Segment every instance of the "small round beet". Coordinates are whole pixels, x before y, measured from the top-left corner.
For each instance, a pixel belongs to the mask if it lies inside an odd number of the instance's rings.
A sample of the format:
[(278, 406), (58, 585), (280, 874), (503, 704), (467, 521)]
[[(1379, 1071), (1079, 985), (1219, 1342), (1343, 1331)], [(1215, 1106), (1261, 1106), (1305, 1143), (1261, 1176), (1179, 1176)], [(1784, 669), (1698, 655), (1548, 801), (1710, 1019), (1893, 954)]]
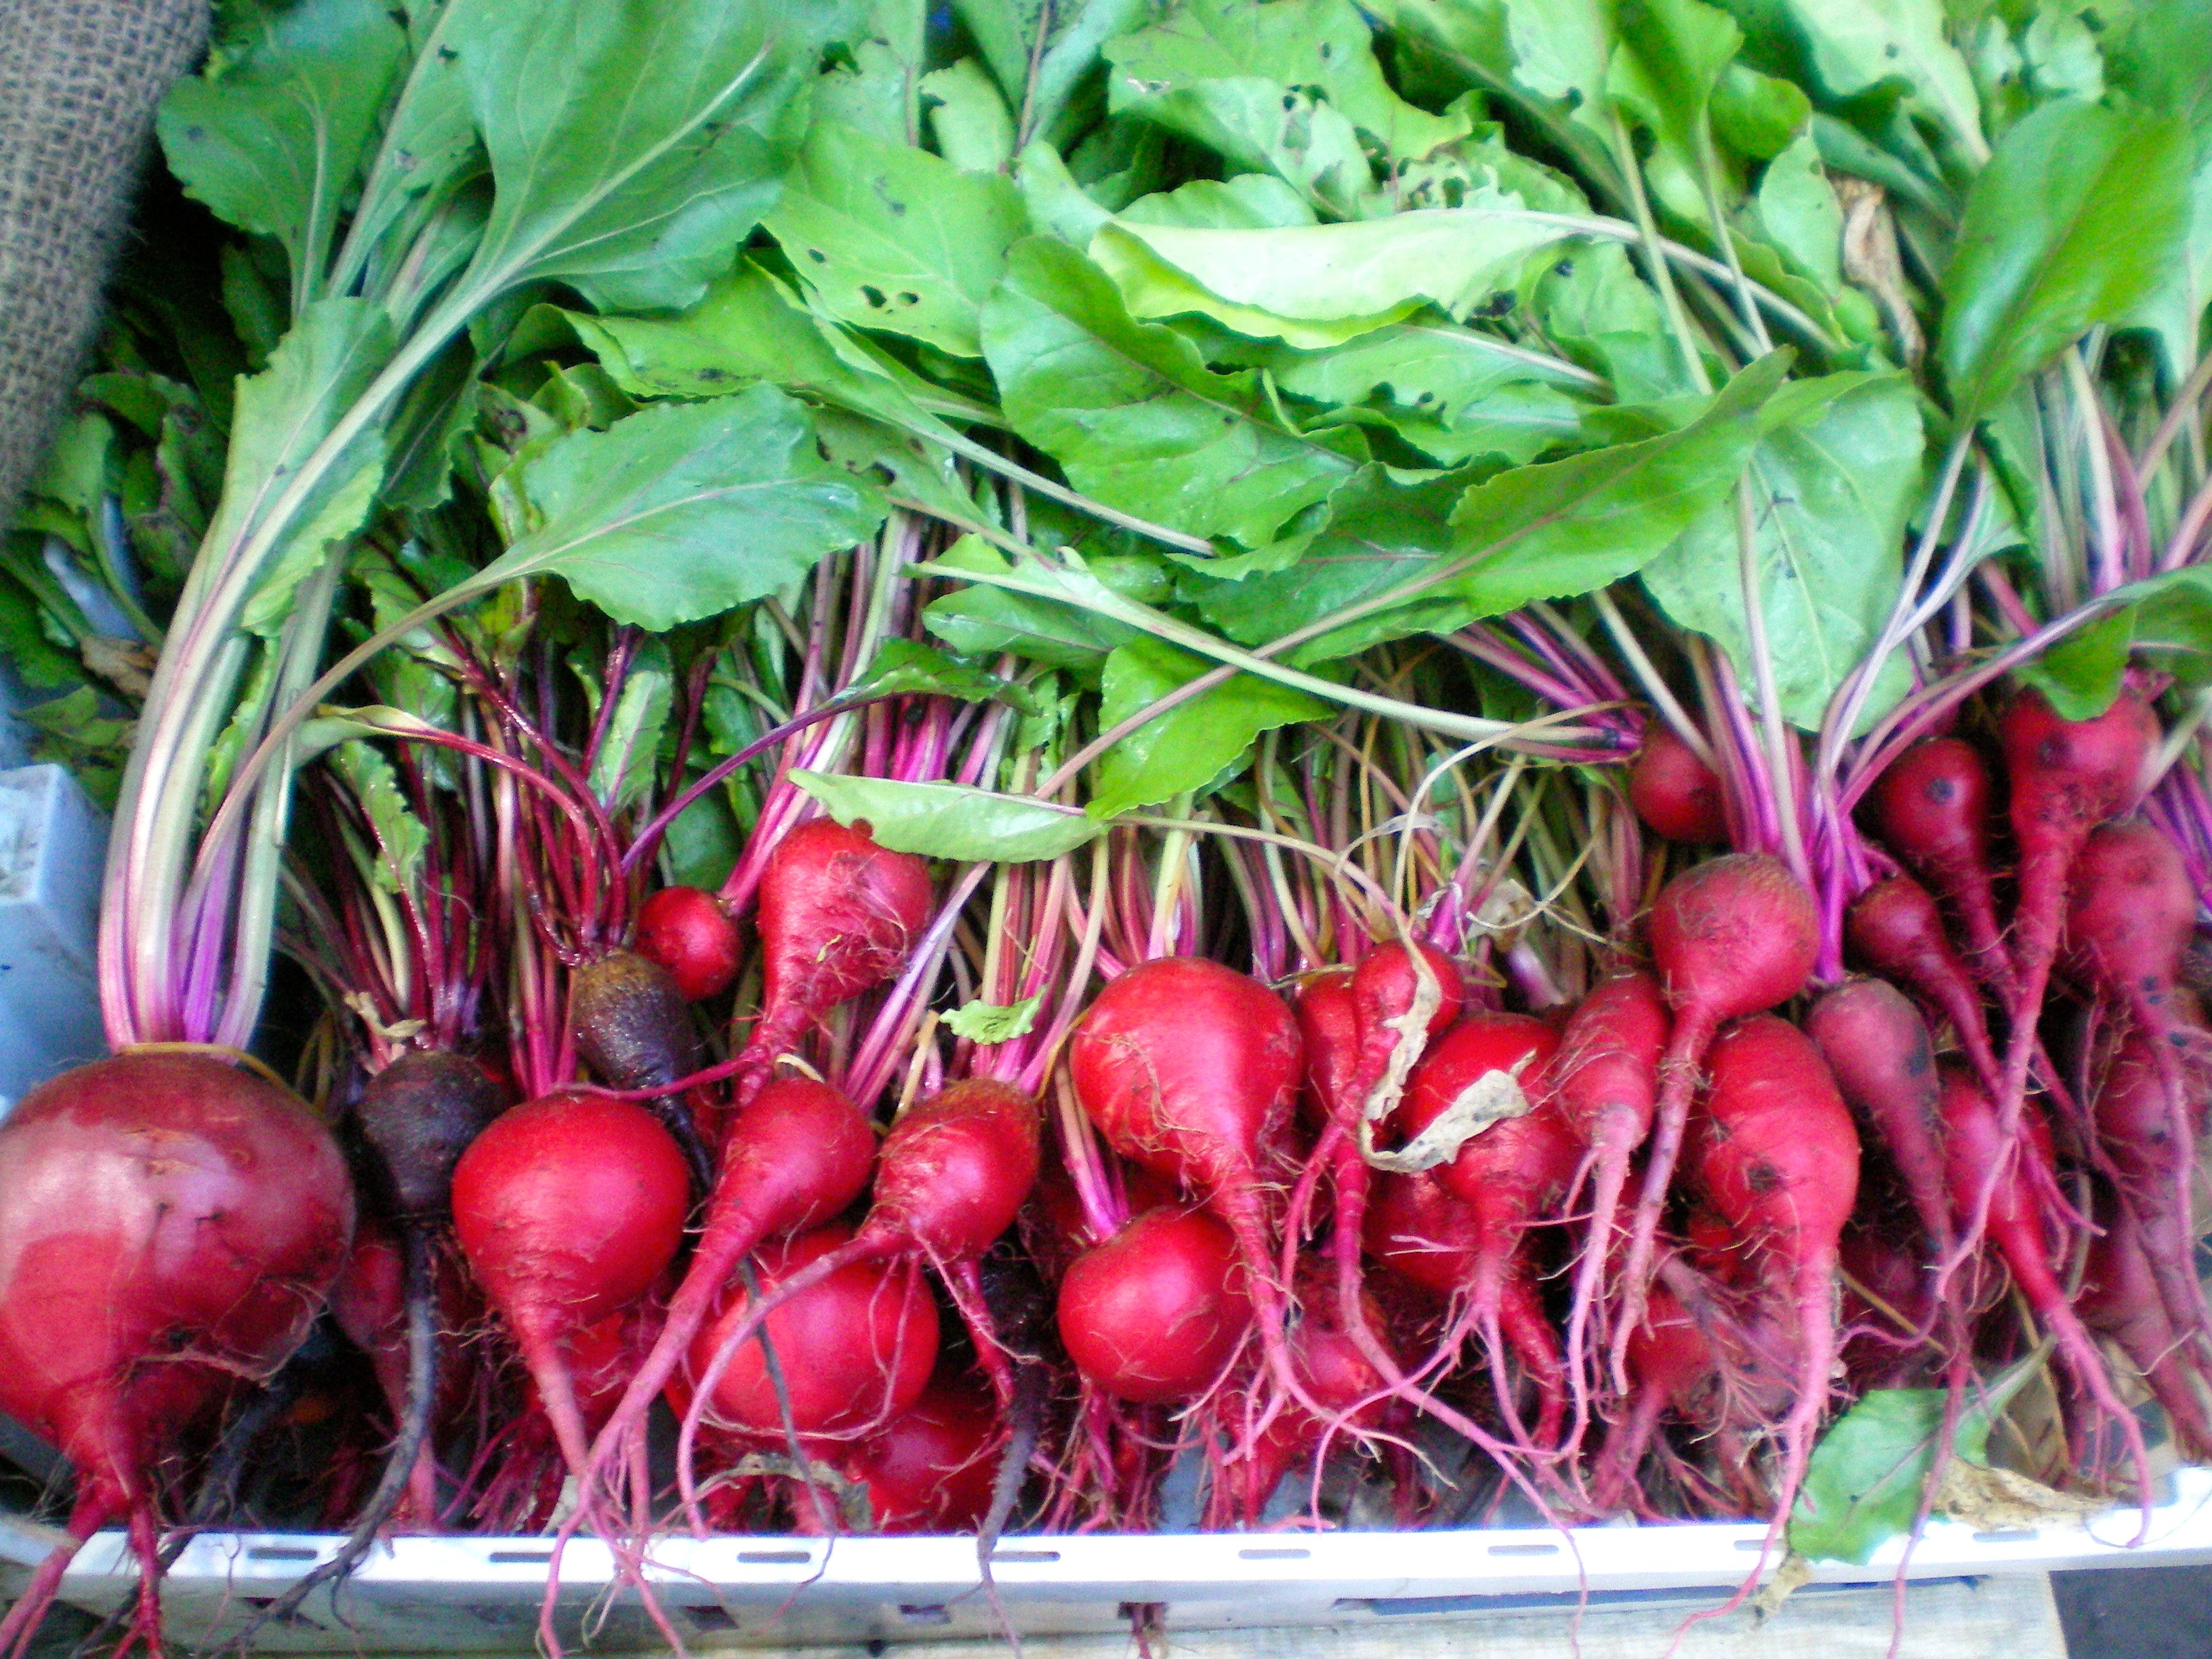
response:
[(695, 887), (669, 886), (647, 896), (638, 912), (634, 945), (637, 953), (667, 970), (684, 1000), (699, 1003), (721, 995), (734, 982), (740, 965), (739, 931), (714, 895)]
[(1719, 776), (1677, 735), (1662, 722), (1653, 721), (1647, 729), (1644, 740), (1629, 772), (1629, 800), (1639, 820), (1654, 834), (1671, 842), (1690, 844), (1721, 843), (1729, 838)]

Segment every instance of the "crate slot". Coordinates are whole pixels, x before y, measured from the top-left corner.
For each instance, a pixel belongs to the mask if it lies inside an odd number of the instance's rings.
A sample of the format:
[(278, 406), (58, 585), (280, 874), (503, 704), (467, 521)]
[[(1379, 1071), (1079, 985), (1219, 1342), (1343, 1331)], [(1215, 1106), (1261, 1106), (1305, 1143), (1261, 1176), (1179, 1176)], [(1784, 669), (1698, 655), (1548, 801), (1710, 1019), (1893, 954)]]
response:
[(319, 1548), (301, 1547), (256, 1546), (247, 1550), (248, 1559), (252, 1562), (283, 1563), (312, 1563), (319, 1561), (322, 1553)]
[(1547, 1557), (1560, 1553), (1560, 1547), (1555, 1544), (1533, 1542), (1522, 1544), (1494, 1544), (1488, 1547), (1486, 1553), (1492, 1557)]
[(763, 1550), (740, 1552), (737, 1559), (741, 1565), (806, 1565), (812, 1561), (811, 1551), (806, 1550)]
[(487, 1559), (492, 1565), (506, 1565), (550, 1566), (554, 1558), (551, 1551), (516, 1550), (513, 1551), (495, 1551), (489, 1553)]
[(732, 1614), (719, 1606), (696, 1606), (684, 1607), (684, 1615), (697, 1631), (702, 1633), (733, 1631), (737, 1628), (737, 1620)]
[(1057, 1563), (1060, 1559), (1060, 1552), (1053, 1550), (1012, 1550), (1000, 1549), (994, 1551), (991, 1559), (994, 1565), (1040, 1565)]
[(952, 1616), (944, 1604), (899, 1604), (897, 1610), (903, 1620), (911, 1624), (934, 1626), (950, 1625)]
[(1311, 1550), (1303, 1547), (1251, 1547), (1241, 1549), (1238, 1553), (1240, 1559), (1255, 1561), (1264, 1560), (1302, 1560), (1310, 1559)]

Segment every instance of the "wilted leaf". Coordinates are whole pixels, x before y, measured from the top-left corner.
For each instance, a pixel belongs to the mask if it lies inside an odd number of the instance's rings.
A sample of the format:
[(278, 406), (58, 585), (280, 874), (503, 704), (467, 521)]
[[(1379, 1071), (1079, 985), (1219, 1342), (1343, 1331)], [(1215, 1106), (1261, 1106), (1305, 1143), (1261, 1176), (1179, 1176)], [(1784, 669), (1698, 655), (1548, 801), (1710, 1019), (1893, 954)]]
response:
[(994, 173), (968, 173), (919, 149), (884, 141), (836, 123), (817, 121), (808, 134), (799, 163), (766, 222), (793, 268), (833, 314), (850, 325), (905, 334), (960, 356), (978, 356), (977, 313), (1003, 270), (1006, 248), (1027, 230), (1020, 198), (1010, 181)]
[(1042, 993), (1012, 1005), (998, 1005), (978, 1000), (966, 1004), (944, 1017), (942, 1024), (957, 1036), (987, 1046), (1011, 1042), (1030, 1033), (1044, 999)]

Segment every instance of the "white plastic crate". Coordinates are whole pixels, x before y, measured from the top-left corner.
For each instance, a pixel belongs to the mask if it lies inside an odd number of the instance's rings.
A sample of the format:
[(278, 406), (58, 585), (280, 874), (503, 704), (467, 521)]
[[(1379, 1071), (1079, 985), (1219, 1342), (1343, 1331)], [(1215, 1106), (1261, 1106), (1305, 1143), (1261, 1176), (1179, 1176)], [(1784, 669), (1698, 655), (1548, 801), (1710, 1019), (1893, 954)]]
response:
[[(1414, 1616), (1655, 1601), (1711, 1606), (1746, 1577), (1762, 1545), (1764, 1528), (1737, 1523), (1575, 1529), (1012, 1537), (1001, 1541), (993, 1570), (1006, 1625), (1025, 1635), (1125, 1630), (1139, 1605), (1153, 1604), (1169, 1630), (1357, 1624)], [(655, 1547), (653, 1583), (687, 1644), (711, 1647), (803, 1642), (889, 1642), (999, 1634), (1004, 1627), (982, 1589), (972, 1539), (665, 1538)], [(336, 1598), (319, 1592), (292, 1623), (262, 1632), (265, 1649), (308, 1653), (512, 1650), (532, 1644), (551, 1549), (544, 1538), (402, 1538), (378, 1547)], [(2212, 1470), (2188, 1468), (2171, 1476), (2146, 1543), (2131, 1548), (2139, 1512), (2120, 1509), (2078, 1522), (1982, 1533), (1953, 1522), (1931, 1525), (1908, 1565), (1914, 1579), (1978, 1577), (2057, 1569), (2212, 1564)], [(201, 1536), (185, 1549), (164, 1586), (170, 1629), (179, 1644), (216, 1641), (337, 1547), (336, 1537), (250, 1533)], [(612, 1564), (604, 1546), (576, 1540), (562, 1558), (563, 1639), (578, 1642), (586, 1617), (603, 1618), (590, 1644), (599, 1652), (663, 1647), (634, 1597), (604, 1605)], [(135, 1571), (120, 1533), (93, 1539), (64, 1583), (64, 1599), (96, 1613), (113, 1609), (135, 1593)], [(1888, 1583), (1904, 1553), (1899, 1539), (1866, 1565), (1816, 1564), (1814, 1584)], [(18, 1572), (40, 1559), (57, 1534), (18, 1522), (0, 1524), (0, 1556)]]
[[(1012, 1537), (993, 1558), (1000, 1613), (984, 1593), (971, 1539), (667, 1538), (654, 1549), (656, 1590), (688, 1643), (703, 1647), (871, 1641), (1125, 1631), (1138, 1607), (1152, 1605), (1170, 1630), (1316, 1626), (1630, 1601), (1711, 1605), (1744, 1579), (1759, 1553), (1765, 1529), (1735, 1523), (1592, 1528)], [(100, 815), (58, 767), (0, 770), (0, 1101), (100, 1048), (91, 946), (106, 831)], [(545, 1538), (416, 1537), (382, 1542), (337, 1594), (319, 1592), (291, 1622), (263, 1631), (262, 1648), (306, 1653), (514, 1651), (533, 1644), (551, 1548)], [(1911, 1577), (1950, 1579), (2070, 1568), (2212, 1563), (2212, 1469), (2182, 1469), (2169, 1478), (2147, 1542), (2133, 1549), (2136, 1510), (1998, 1533), (1937, 1522), (1911, 1554)], [(216, 1642), (338, 1547), (336, 1536), (213, 1533), (188, 1544), (163, 1585), (170, 1632), (179, 1648)], [(562, 1625), (573, 1646), (589, 1617), (599, 1652), (663, 1646), (634, 1598), (605, 1604), (612, 1564), (603, 1545), (577, 1540), (562, 1559)], [(136, 1595), (136, 1566), (119, 1532), (90, 1540), (62, 1584), (63, 1600), (98, 1613)], [(12, 1594), (62, 1534), (17, 1517), (0, 1516), (0, 1593)], [(1887, 1583), (1904, 1553), (1899, 1540), (1864, 1566), (1820, 1563), (1814, 1583)]]

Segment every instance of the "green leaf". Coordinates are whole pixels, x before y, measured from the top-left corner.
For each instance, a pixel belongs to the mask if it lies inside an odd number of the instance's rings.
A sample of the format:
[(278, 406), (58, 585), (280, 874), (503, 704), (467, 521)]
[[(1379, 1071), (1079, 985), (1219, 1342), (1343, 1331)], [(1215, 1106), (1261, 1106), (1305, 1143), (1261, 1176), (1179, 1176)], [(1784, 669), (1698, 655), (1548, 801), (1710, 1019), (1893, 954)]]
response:
[(805, 410), (774, 388), (757, 386), (725, 399), (650, 408), (601, 432), (583, 429), (564, 435), (520, 464), (520, 487), (536, 518), (535, 526), (468, 585), (482, 592), (518, 579), (553, 573), (617, 622), (657, 631), (713, 615), (777, 591), (805, 574), (822, 556), (872, 535), (882, 511), (859, 484), (818, 458)]
[(1966, 415), (1985, 413), (2018, 381), (2094, 325), (2118, 321), (2149, 293), (2180, 252), (2190, 215), (2189, 185), (2195, 154), (2185, 130), (2172, 118), (2146, 118), (2098, 106), (2066, 103), (2038, 111), (2009, 131), (1968, 193), (1954, 258), (1944, 277), (1945, 325), (1940, 350), (1955, 404)]
[(2191, 210), (2184, 255), (2170, 265), (2155, 289), (2136, 308), (2128, 323), (2155, 330), (2166, 354), (2169, 374), (2178, 382), (2195, 363), (2200, 352), (2200, 332), (2212, 295), (2212, 38), (2197, 0), (2148, 0), (2138, 9), (2131, 29), (2112, 53), (2113, 78), (2142, 106), (2169, 114), (2187, 127), (2195, 138), (2196, 167), (2191, 189)]
[[(1850, 1407), (1823, 1437), (1813, 1453), (1799, 1503), (1789, 1523), (1789, 1547), (1808, 1558), (1865, 1563), (1883, 1541), (1910, 1528), (1919, 1504), (1944, 1414), (1944, 1391), (1923, 1389), (1872, 1389)], [(1965, 1419), (1954, 1449), (1978, 1458), (1986, 1438), (1987, 1422)]]
[(1145, 196), (1131, 203), (1119, 216), (1123, 224), (1207, 228), (1255, 229), (1316, 224), (1313, 210), (1299, 194), (1271, 173), (1249, 173), (1224, 180), (1194, 179), (1171, 191)]
[(1479, 332), (1430, 323), (1411, 322), (1375, 331), (1328, 350), (1308, 353), (1286, 349), (1268, 353), (1260, 361), (1285, 393), (1324, 404), (1353, 405), (1373, 401), (1449, 426), (1464, 419), (1485, 400), (1509, 386), (1580, 387), (1586, 383), (1569, 364), (1552, 368)]
[(2138, 100), (2180, 119), (2200, 132), (2212, 127), (2212, 39), (2203, 27), (2204, 17), (2199, 0), (2138, 0), (2129, 31), (2110, 52), (2112, 78)]
[(662, 860), (671, 884), (694, 886), (714, 891), (726, 880), (744, 848), (744, 839), (726, 793), (712, 790), (687, 806), (670, 824), (663, 840)]
[[(1930, 1389), (1870, 1389), (1830, 1427), (1813, 1452), (1798, 1501), (1788, 1524), (1788, 1544), (1794, 1554), (1864, 1564), (1886, 1540), (1910, 1531), (1923, 1496), (1944, 1415), (1945, 1392)], [(2040, 1352), (2027, 1357), (1968, 1395), (1950, 1443), (1953, 1455), (1970, 1464), (1985, 1465), (1990, 1425), (2027, 1382), (2039, 1372), (2045, 1357)]]
[(1416, 161), (1470, 130), (1464, 113), (1432, 114), (1401, 99), (1386, 81), (1373, 49), (1370, 28), (1350, 0), (1186, 0), (1164, 22), (1111, 43), (1104, 52), (1113, 69), (1109, 97), (1115, 111), (1134, 109), (1249, 166), (1265, 165), (1263, 155), (1243, 145), (1251, 135), (1219, 122), (1219, 115), (1242, 100), (1217, 102), (1209, 91), (1224, 82), (1256, 80), (1274, 83), (1279, 99), (1285, 89), (1310, 90), (1393, 161)]
[(382, 471), (381, 459), (373, 448), (365, 447), (355, 455), (349, 466), (326, 475), (329, 483), (313, 511), (293, 522), (272, 562), (265, 566), (239, 617), (239, 626), (245, 631), (273, 641), (283, 632), (292, 615), (298, 587), (344, 543), (363, 526), (375, 506)]
[(1285, 349), (1267, 354), (1260, 362), (1283, 392), (1363, 416), (1372, 410), (1408, 443), (1441, 463), (1456, 465), (1481, 456), (1507, 465), (1527, 463), (1548, 449), (1577, 445), (1584, 403), (1565, 388), (1577, 384), (1568, 364), (1551, 368), (1501, 347), (1500, 343), (1472, 331), (1416, 322), (1380, 330), (1326, 352), (1302, 353)]
[(1512, 469), (1471, 487), (1450, 476), (1412, 485), (1397, 485), (1376, 470), (1333, 502), (1331, 521), (1298, 565), (1285, 573), (1218, 586), (1200, 599), (1201, 614), (1235, 639), (1257, 644), (1328, 621), (1355, 605), (1375, 608), (1299, 647), (1288, 659), (1303, 665), (1330, 660), (1407, 634), (1455, 628), (1474, 618), (1510, 611), (1532, 600), (1583, 593), (1634, 573), (1656, 557), (1733, 486), (1759, 435), (1761, 410), (1784, 375), (1790, 354), (1784, 350), (1753, 364), (1711, 398), (1664, 410), (1619, 412), (1623, 423), (1674, 420), (1673, 428), (1555, 461)]
[(27, 688), (35, 691), (57, 690), (84, 684), (88, 676), (81, 663), (49, 637), (36, 596), (12, 574), (0, 571), (0, 656), (13, 668)]
[(439, 506), (451, 496), (453, 468), (477, 422), (480, 395), (479, 364), (465, 337), (452, 341), (410, 390), (388, 422), (385, 500), (388, 507), (421, 512)]
[(34, 758), (64, 764), (100, 805), (112, 808), (133, 738), (133, 722), (110, 712), (106, 701), (91, 684), (81, 684), (75, 690), (25, 708), (19, 717), (37, 734), (32, 747)]
[[(431, 275), (419, 251), (406, 245), (406, 234), (422, 231), (425, 212), (452, 198), (458, 187), (483, 171), (483, 160), (454, 52), (443, 29), (464, 0), (432, 0), (409, 6), (409, 33), (415, 58), (389, 115), (346, 242), (372, 261), (368, 294), (380, 298), (389, 288)], [(470, 245), (481, 227), (480, 213), (447, 215), (446, 229), (464, 232)], [(373, 252), (388, 240), (378, 262)]]
[[(922, 625), (954, 649), (977, 658), (1007, 652), (1054, 667), (1096, 673), (1112, 649), (1135, 637), (1133, 629), (1067, 605), (984, 586), (966, 586), (935, 600), (922, 614)], [(1005, 568), (1006, 560), (972, 535), (963, 535), (937, 561), (957, 570), (980, 559), (986, 568)]]
[(945, 1016), (941, 1024), (955, 1036), (984, 1045), (994, 1045), (1013, 1041), (1031, 1032), (1044, 1000), (1042, 993), (1012, 1005), (997, 1005), (977, 1000)]
[(915, 502), (932, 515), (956, 520), (972, 518), (977, 509), (949, 452), (906, 429), (832, 407), (819, 407), (813, 411), (817, 439), (823, 454), (834, 465), (890, 493)]
[(1478, 305), (1522, 282), (1531, 254), (1564, 240), (1571, 231), (1528, 215), (1516, 200), (1454, 209), (1423, 210), (1356, 222), (1262, 228), (1194, 228), (1120, 221), (1102, 228), (1091, 247), (1093, 258), (1117, 281), (1133, 316), (1149, 319), (1198, 311), (1243, 336), (1281, 338), (1296, 346), (1323, 348), (1401, 319), (1426, 301), (1459, 320)]
[(2135, 656), (2144, 656), (2192, 689), (2212, 684), (2212, 568), (2192, 564), (2130, 584), (2104, 597), (2118, 609), (2081, 625), (2018, 672), (2020, 679), (2043, 690), (2065, 719), (2087, 720), (2102, 714), (2118, 694), (2126, 666)]
[[(1308, 695), (1246, 675), (1236, 675), (1149, 720), (1114, 744), (1100, 760), (1087, 811), (1095, 817), (1109, 818), (1201, 788), (1245, 759), (1261, 732), (1329, 715), (1331, 708)], [(1105, 731), (1152, 705), (1213, 666), (1203, 659), (1142, 636), (1114, 650), (1105, 665), (1098, 726)]]
[(1104, 43), (1155, 14), (1158, 0), (954, 0), (954, 9), (976, 42), (1009, 106), (1026, 106), (1025, 138), (1039, 135), (1062, 146), (1072, 146), (1079, 122), (1090, 112), (1073, 95), (1097, 64)]
[(2088, 623), (2057, 641), (2038, 659), (2021, 667), (2017, 678), (2043, 693), (2061, 719), (2079, 721), (2096, 719), (2109, 708), (2120, 692), (2133, 646), (2136, 614), (2131, 607)]
[(1078, 811), (1027, 798), (947, 783), (921, 783), (826, 775), (794, 768), (791, 781), (817, 800), (842, 824), (867, 823), (878, 844), (891, 850), (966, 862), (1029, 862), (1057, 858), (1091, 841), (1109, 826)]
[[(1802, 729), (1817, 730), (1835, 690), (1875, 643), (1893, 606), (1901, 577), (1902, 547), (1922, 481), (1923, 441), (1917, 394), (1905, 376), (1850, 374), (1790, 383), (1766, 405), (1769, 429), (1752, 457), (1748, 471), (1761, 612), (1782, 714)], [(1744, 607), (1736, 506), (1732, 499), (1716, 504), (1641, 574), (1644, 585), (1672, 621), (1717, 641), (1727, 651), (1745, 688), (1754, 684)], [(1870, 716), (1882, 714), (1910, 684), (1905, 664), (1898, 659), (1867, 709)]]
[(1609, 94), (1688, 168), (1696, 169), (1703, 152), (1709, 104), (1720, 77), (1741, 43), (1741, 32), (1726, 13), (1699, 0), (1620, 0), (1618, 47), (1609, 64), (1606, 83)]
[(58, 501), (87, 518), (98, 513), (108, 489), (111, 463), (115, 449), (115, 428), (107, 418), (93, 410), (80, 410), (61, 422), (54, 433), (37, 470), (26, 486), (31, 493)]
[(1253, 374), (1214, 374), (1188, 341), (1166, 327), (1134, 321), (1106, 276), (1075, 251), (1048, 238), (1030, 238), (1013, 248), (1005, 283), (984, 308), (981, 339), (1007, 417), (1022, 436), (1054, 457), (1078, 489), (1115, 507), (1192, 534), (1264, 545), (1292, 517), (1327, 498), (1361, 463), (1364, 447), (1354, 435), (1303, 435), (1277, 419)]
[(1542, 98), (1565, 103), (1574, 119), (1601, 132), (1606, 131), (1609, 106), (1607, 92), (1611, 60), (1617, 37), (1616, 0), (1505, 0), (1508, 36), (1514, 62), (1514, 79)]
[(1759, 72), (1738, 59), (1727, 65), (1712, 92), (1709, 114), (1716, 137), (1727, 147), (1755, 161), (1776, 157), (1803, 131), (1811, 112), (1810, 100), (1794, 82)]
[[(313, 301), (270, 356), (265, 369), (238, 384), (222, 501), (207, 538), (210, 548), (234, 547), (252, 532), (279, 485), (300, 470), (386, 365), (396, 346), (384, 308), (364, 301), (340, 297)], [(372, 431), (356, 439), (317, 478), (315, 487), (289, 520), (284, 538), (258, 574), (243, 625), (271, 635), (282, 625), (294, 587), (319, 564), (332, 544), (356, 531), (368, 516), (382, 467), (381, 439)]]
[(1335, 217), (1356, 217), (1374, 179), (1363, 134), (1387, 161), (1414, 161), (1470, 130), (1465, 114), (1431, 115), (1399, 98), (1382, 76), (1366, 23), (1349, 0), (1188, 0), (1165, 21), (1108, 45), (1109, 107), (1117, 113), (1133, 113), (1221, 155), (1238, 170), (1267, 168)]
[(966, 357), (981, 354), (976, 333), (978, 309), (1003, 270), (1006, 247), (1026, 231), (1025, 213), (1012, 182), (994, 173), (968, 173), (924, 150), (883, 142), (850, 127), (817, 121), (781, 201), (764, 221), (793, 265), (833, 315), (854, 326), (894, 331)]
[(1536, 307), (1547, 334), (1561, 350), (1610, 380), (1617, 396), (1626, 402), (1651, 401), (1691, 389), (1681, 353), (1668, 335), (1655, 293), (1632, 268), (1626, 251), (1616, 244), (1582, 247), (1546, 275), (1537, 289)]
[[(923, 614), (926, 627), (957, 651), (979, 657), (1012, 652), (1036, 663), (1095, 673), (1110, 652), (1136, 635), (1131, 628), (1080, 609), (1046, 599), (972, 584), (932, 602)], [(1007, 558), (975, 536), (963, 536), (936, 561), (949, 570), (1008, 568)], [(1089, 571), (1118, 590), (1137, 586), (1118, 579), (1115, 561), (1091, 560)]]
[(1925, 107), (1972, 149), (1983, 143), (1977, 96), (1966, 61), (1946, 37), (1942, 0), (1784, 0), (1785, 9), (1808, 46), (1814, 75), (1832, 100), (1852, 99), (1900, 79)]
[(544, 0), (526, 6), (459, 0), (446, 27), (497, 183), (495, 204), (465, 287), (505, 291), (532, 282), (565, 282), (601, 309), (678, 308), (696, 301), (775, 199), (804, 125), (805, 89), (834, 7), (787, 6), (775, 0), (663, 0), (653, 5), (605, 3), (605, 0)]
[(927, 406), (935, 394), (917, 375), (848, 347), (761, 268), (744, 261), (733, 275), (715, 282), (696, 305), (678, 316), (635, 318), (561, 313), (623, 391), (637, 398), (718, 396), (764, 380), (908, 430), (943, 431)]
[(1012, 160), (1015, 141), (1013, 118), (1000, 94), (976, 58), (965, 58), (924, 76), (920, 86), (938, 151), (948, 162), (964, 172), (1001, 173)]
[(415, 814), (402, 791), (392, 763), (378, 749), (365, 741), (342, 742), (330, 751), (329, 762), (362, 807), (377, 844), (373, 878), (380, 889), (389, 894), (420, 894), (423, 864), (428, 840), (427, 829)]
[(661, 742), (674, 704), (675, 678), (665, 641), (654, 640), (641, 651), (624, 678), (587, 780), (596, 795), (611, 811), (621, 811), (641, 798), (655, 781)]
[(919, 141), (919, 96), (924, 83), (921, 67), (926, 57), (926, 0), (872, 0), (865, 25), (852, 31), (844, 42), (851, 61), (830, 68), (815, 86), (813, 96), (815, 120), (852, 127), (892, 145), (910, 145)]
[(295, 310), (316, 296), (338, 217), (364, 159), (376, 121), (406, 55), (406, 40), (381, 0), (308, 0), (289, 8), (240, 7), (230, 14), (244, 26), (218, 45), (208, 74), (179, 81), (162, 101), (155, 125), (169, 167), (191, 194), (241, 230), (276, 239), (289, 257)]
[(1761, 234), (1792, 266), (1832, 294), (1843, 284), (1840, 258), (1843, 216), (1840, 204), (1821, 167), (1815, 142), (1808, 134), (1795, 140), (1767, 165), (1756, 192), (1756, 215)]
[(1065, 160), (1048, 145), (1035, 142), (1024, 149), (1017, 159), (1014, 176), (1032, 228), (1039, 234), (1051, 235), (1077, 248), (1087, 247), (1098, 228), (1112, 217), (1112, 210), (1094, 198), (1072, 174)]
[(895, 695), (939, 696), (970, 702), (1001, 701), (1027, 714), (1037, 712), (1036, 699), (1024, 688), (1000, 676), (963, 661), (921, 641), (895, 636), (884, 641), (866, 672), (840, 694), (848, 700)]

